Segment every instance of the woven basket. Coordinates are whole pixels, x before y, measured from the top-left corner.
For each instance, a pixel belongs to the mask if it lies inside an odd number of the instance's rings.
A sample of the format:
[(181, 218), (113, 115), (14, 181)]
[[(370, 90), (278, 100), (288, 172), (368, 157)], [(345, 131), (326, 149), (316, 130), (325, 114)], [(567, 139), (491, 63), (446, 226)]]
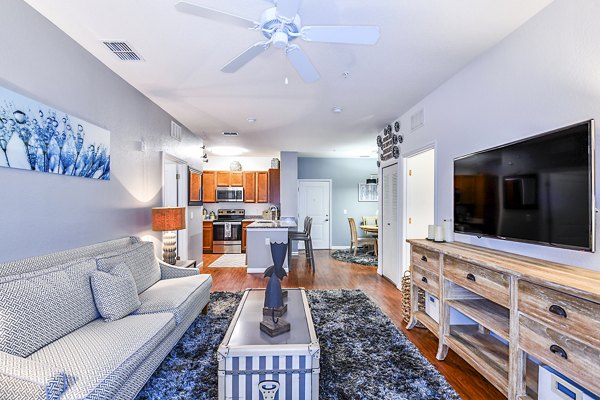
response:
[[(410, 319), (411, 307), (411, 296), (410, 292), (411, 284), (411, 275), (410, 271), (405, 271), (402, 280), (401, 288), (402, 294), (402, 307), (403, 319), (405, 323), (408, 323)], [(421, 312), (425, 310), (425, 292), (419, 288), (418, 291), (418, 308)], [(415, 327), (424, 328), (424, 326), (418, 321)]]

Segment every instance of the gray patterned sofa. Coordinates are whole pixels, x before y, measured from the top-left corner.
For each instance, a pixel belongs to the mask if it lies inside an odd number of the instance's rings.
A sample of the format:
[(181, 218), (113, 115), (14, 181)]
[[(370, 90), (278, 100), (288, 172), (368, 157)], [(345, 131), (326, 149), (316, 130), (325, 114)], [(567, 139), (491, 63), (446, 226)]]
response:
[[(156, 259), (152, 243), (142, 241), (135, 236), (37, 257), (0, 264), (0, 399), (133, 399), (138, 392), (195, 319), (208, 304), (212, 282), (211, 276), (198, 274), (197, 269), (183, 269), (164, 264)], [(113, 265), (127, 266), (136, 285), (131, 286), (137, 303), (135, 311), (121, 318), (109, 321), (101, 316), (92, 284), (101, 271), (109, 271)], [(105, 287), (110, 295), (118, 296), (118, 285)], [(109, 303), (119, 308), (120, 301)]]

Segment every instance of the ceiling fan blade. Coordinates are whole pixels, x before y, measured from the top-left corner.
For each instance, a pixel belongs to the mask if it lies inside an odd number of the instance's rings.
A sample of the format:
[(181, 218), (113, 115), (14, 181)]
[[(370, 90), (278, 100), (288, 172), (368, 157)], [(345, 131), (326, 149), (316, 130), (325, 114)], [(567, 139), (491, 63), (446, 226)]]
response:
[(290, 45), (286, 50), (286, 54), (289, 60), (298, 73), (304, 81), (308, 83), (316, 81), (320, 79), (320, 76), (318, 72), (306, 55), (299, 46), (295, 45)]
[(301, 0), (278, 0), (276, 6), (277, 16), (282, 19), (290, 23), (296, 16), (300, 7)]
[(370, 45), (374, 44), (378, 41), (380, 34), (378, 26), (306, 26), (301, 29), (301, 38), (307, 41), (335, 43), (352, 44), (361, 44)]
[(260, 25), (257, 22), (234, 15), (202, 6), (186, 1), (180, 1), (175, 4), (175, 8), (179, 11), (185, 13), (205, 18), (212, 20), (246, 28), (255, 28)]
[(264, 42), (258, 42), (233, 59), (228, 63), (222, 67), (221, 71), (228, 73), (234, 73), (246, 64), (252, 60), (266, 50), (270, 46)]

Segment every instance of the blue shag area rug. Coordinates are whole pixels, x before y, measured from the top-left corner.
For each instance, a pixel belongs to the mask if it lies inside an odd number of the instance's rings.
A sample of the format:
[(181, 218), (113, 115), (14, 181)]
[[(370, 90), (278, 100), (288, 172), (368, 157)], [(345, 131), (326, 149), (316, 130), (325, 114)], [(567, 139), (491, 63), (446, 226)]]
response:
[(354, 252), (347, 249), (342, 250), (337, 250), (331, 253), (331, 257), (339, 261), (351, 263), (358, 264), (366, 266), (378, 266), (378, 258), (371, 252), (366, 251), (362, 249), (358, 249), (356, 256), (353, 254)]
[[(413, 344), (398, 330), (387, 316), (361, 290), (316, 290), (307, 292), (317, 334), (321, 347), (320, 399), (333, 400), (360, 399), (413, 400), (456, 400), (461, 399), (439, 372), (430, 364)], [(201, 315), (192, 325), (147, 383), (138, 396), (138, 400), (191, 399), (196, 400), (217, 399), (218, 391), (216, 352), (243, 293), (217, 292), (212, 294), (208, 315)]]

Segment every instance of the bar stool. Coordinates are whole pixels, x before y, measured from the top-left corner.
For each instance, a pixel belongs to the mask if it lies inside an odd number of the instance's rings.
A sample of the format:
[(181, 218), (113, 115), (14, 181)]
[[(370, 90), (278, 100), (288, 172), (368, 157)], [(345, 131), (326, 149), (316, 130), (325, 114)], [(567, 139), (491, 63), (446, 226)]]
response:
[(312, 222), (312, 218), (307, 216), (304, 221), (304, 231), (288, 231), (288, 263), (291, 267), (292, 247), (292, 241), (304, 241), (305, 245), (305, 252), (308, 264), (310, 265), (314, 272), (315, 268), (314, 261), (314, 256), (312, 244), (311, 234)]

